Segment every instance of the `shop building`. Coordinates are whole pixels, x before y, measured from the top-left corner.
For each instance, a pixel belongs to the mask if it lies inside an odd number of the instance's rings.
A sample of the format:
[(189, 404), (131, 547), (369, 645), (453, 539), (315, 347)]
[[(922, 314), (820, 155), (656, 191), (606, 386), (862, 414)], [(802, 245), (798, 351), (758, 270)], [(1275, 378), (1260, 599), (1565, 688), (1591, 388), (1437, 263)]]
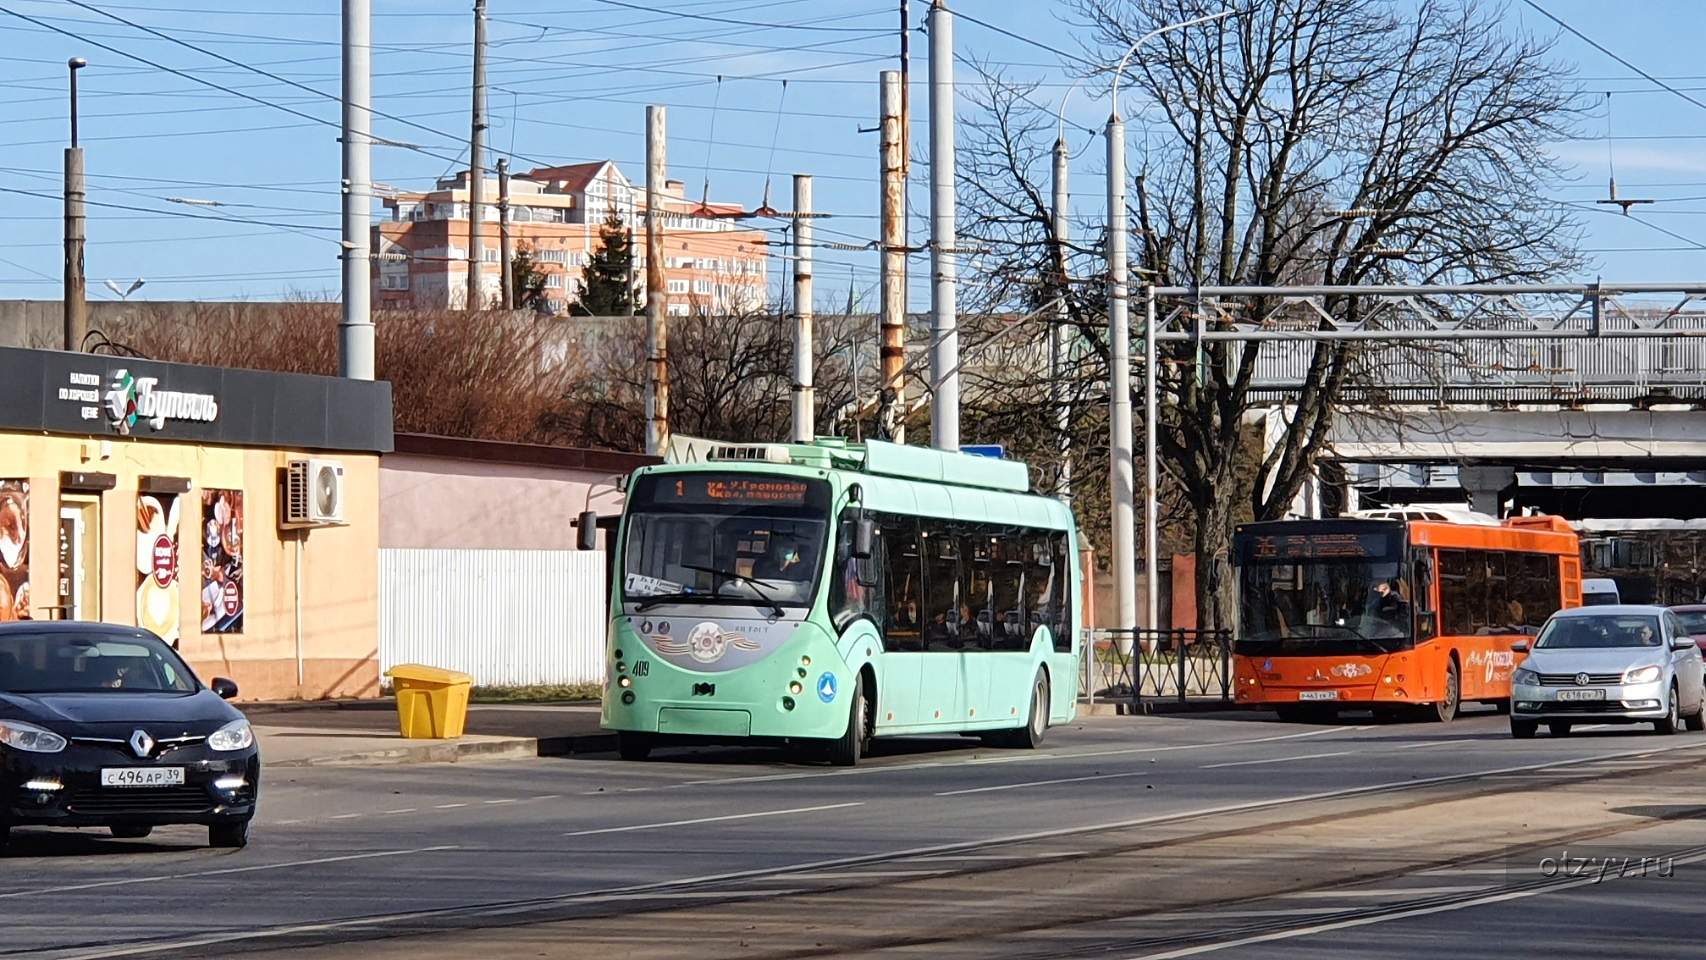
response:
[(84, 619), (143, 626), (174, 643), (204, 679), (220, 675), (237, 681), (245, 700), (375, 695), (379, 689), (377, 636), (379, 457), (393, 447), (390, 384), (39, 350), (0, 349), (0, 619)]

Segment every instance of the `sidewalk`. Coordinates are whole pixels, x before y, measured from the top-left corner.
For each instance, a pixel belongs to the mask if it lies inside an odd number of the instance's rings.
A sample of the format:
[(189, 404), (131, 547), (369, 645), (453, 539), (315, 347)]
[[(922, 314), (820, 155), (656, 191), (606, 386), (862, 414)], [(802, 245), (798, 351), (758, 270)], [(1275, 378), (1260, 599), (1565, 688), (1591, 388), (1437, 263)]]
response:
[(499, 759), (614, 751), (615, 736), (599, 729), (599, 706), (595, 703), (525, 704), (470, 704), (464, 736), (456, 740), (408, 740), (399, 736), (394, 700), (386, 698), (376, 700), (239, 704), (255, 729), (265, 764), (271, 768), (338, 764), (359, 765), (448, 762), (466, 759)]

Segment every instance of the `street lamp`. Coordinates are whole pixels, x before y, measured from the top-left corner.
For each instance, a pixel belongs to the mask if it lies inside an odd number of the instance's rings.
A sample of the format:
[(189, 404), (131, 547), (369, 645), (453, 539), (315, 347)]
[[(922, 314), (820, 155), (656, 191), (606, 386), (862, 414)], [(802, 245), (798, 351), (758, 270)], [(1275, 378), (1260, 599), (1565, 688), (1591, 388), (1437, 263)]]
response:
[(127, 301), (128, 297), (145, 285), (145, 280), (139, 277), (126, 288), (122, 288), (111, 279), (104, 280), (104, 285), (123, 301)]
[(62, 301), (63, 323), (63, 349), (67, 351), (81, 351), (88, 332), (84, 268), (85, 220), (84, 166), (82, 152), (78, 144), (77, 72), (88, 64), (84, 58), (68, 59), (70, 143), (64, 154), (63, 202), (64, 206), (63, 238), (64, 258)]
[[(1168, 32), (1230, 16), (1231, 9), (1160, 27), (1138, 37), (1118, 63), (1110, 88), (1110, 115), (1105, 128), (1107, 151), (1107, 243), (1110, 358), (1110, 481), (1115, 584), (1120, 627), (1129, 628), (1136, 620), (1133, 437), (1131, 420), (1128, 279), (1125, 127), (1117, 103), (1120, 78), (1139, 47), (1152, 38)], [(1158, 628), (1158, 520), (1156, 513), (1158, 476), (1156, 360), (1154, 300), (1146, 297), (1145, 343), (1145, 539), (1146, 629)]]

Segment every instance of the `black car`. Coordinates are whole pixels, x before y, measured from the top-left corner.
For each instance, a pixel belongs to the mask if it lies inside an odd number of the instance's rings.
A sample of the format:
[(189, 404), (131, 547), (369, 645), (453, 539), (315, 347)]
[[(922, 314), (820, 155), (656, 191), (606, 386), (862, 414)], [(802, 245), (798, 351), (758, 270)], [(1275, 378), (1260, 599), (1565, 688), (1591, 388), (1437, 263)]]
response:
[(133, 627), (81, 622), (0, 623), (0, 847), (15, 826), (108, 827), (116, 838), (145, 838), (156, 825), (206, 824), (212, 847), (244, 847), (258, 794), (260, 762), (254, 735), (243, 714), (224, 701), (237, 695), (236, 684), (221, 678), (205, 688), (178, 654), (155, 634)]

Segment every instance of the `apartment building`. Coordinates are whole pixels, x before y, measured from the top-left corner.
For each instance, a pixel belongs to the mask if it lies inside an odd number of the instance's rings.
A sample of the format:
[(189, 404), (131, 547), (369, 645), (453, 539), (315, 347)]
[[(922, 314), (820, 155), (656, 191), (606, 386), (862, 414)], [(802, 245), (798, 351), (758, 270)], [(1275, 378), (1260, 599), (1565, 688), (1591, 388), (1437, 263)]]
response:
[[(612, 213), (630, 230), (636, 303), (643, 301), (646, 279), (645, 190), (632, 184), (612, 160), (536, 169), (510, 180), (510, 233), (515, 251), (528, 249), (546, 276), (546, 309), (563, 313), (580, 295), (584, 266), (601, 245), (601, 231)], [(464, 171), (424, 193), (396, 193), (383, 199), (390, 218), (374, 226), (373, 300), (382, 309), (437, 309), (465, 307), (468, 301), (469, 178)], [(686, 196), (682, 181), (668, 181), (661, 210), (669, 314), (723, 313), (763, 308), (767, 302), (768, 250), (765, 232), (739, 219), (745, 212), (740, 204), (699, 202)], [(500, 230), (497, 181), (488, 178), (482, 189), (480, 299), (487, 306), (501, 302)]]

